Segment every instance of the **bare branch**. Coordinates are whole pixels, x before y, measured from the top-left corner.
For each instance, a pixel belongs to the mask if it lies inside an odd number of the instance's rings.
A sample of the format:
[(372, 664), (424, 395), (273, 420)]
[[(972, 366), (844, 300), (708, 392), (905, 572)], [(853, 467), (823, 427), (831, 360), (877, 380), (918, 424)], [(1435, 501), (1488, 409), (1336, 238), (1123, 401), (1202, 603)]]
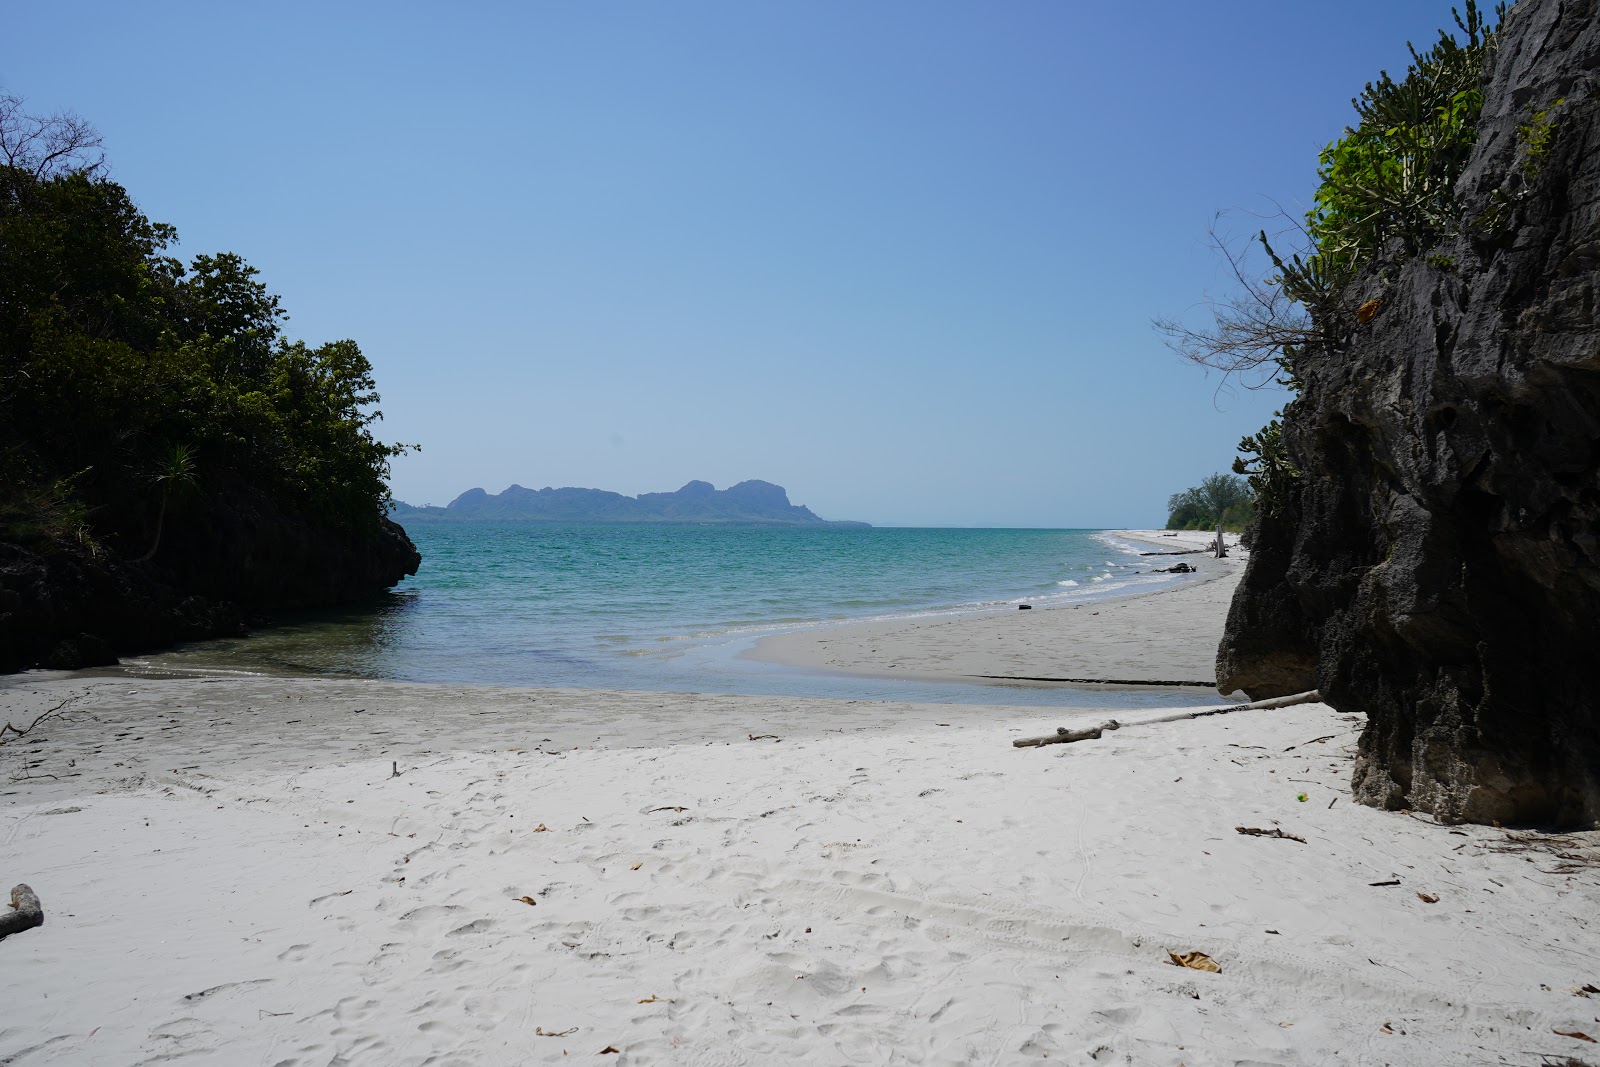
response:
[[(1250, 390), (1281, 383), (1282, 362), (1286, 349), (1302, 347), (1317, 337), (1310, 314), (1286, 293), (1278, 277), (1259, 277), (1252, 256), (1220, 233), (1215, 222), (1208, 231), (1214, 250), (1224, 259), (1234, 284), (1228, 297), (1204, 301), (1213, 321), (1210, 327), (1194, 328), (1172, 318), (1155, 318), (1152, 326), (1165, 336), (1167, 346), (1188, 361), (1223, 372), (1224, 382), (1231, 378)], [(1285, 223), (1274, 236), (1292, 233), (1297, 244), (1306, 244), (1304, 225), (1280, 207), (1273, 217)]]
[[(0, 746), (17, 737), (24, 736), (36, 727), (47, 718), (59, 712), (86, 694), (72, 694), (54, 706), (46, 710), (31, 721), (27, 726), (19, 728), (8, 722), (0, 723)], [(8, 731), (15, 736), (10, 738), (5, 737)]]
[(28, 172), (36, 181), (76, 172), (92, 174), (104, 167), (103, 140), (99, 132), (86, 120), (72, 112), (65, 111), (43, 116), (26, 113), (23, 109), (26, 100), (16, 94), (0, 92), (0, 165)]

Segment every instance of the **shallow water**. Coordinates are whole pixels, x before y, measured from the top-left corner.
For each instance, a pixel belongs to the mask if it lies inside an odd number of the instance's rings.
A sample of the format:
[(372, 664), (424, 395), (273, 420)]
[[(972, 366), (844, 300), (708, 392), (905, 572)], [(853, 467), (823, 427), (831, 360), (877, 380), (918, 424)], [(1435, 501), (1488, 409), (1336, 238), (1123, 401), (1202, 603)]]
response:
[(364, 609), (293, 619), (243, 639), (204, 642), (125, 662), (129, 669), (363, 677), (446, 683), (660, 690), (979, 703), (1136, 707), (1219, 702), (1210, 690), (1121, 690), (918, 682), (827, 674), (739, 659), (737, 653), (768, 633), (851, 620), (1014, 609), (1019, 601), (1046, 606), (1159, 589), (1180, 579), (1144, 573), (1155, 565), (1138, 554), (1151, 548), (1096, 531), (487, 523), (417, 524), (409, 532), (424, 556), (420, 573)]

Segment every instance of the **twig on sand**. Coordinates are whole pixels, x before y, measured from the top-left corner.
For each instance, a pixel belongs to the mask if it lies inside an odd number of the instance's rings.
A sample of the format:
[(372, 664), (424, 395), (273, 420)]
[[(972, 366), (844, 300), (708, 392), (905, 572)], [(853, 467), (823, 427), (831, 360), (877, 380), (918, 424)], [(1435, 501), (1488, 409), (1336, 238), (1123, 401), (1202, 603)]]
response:
[(1240, 826), (1235, 829), (1240, 834), (1245, 835), (1289, 840), (1301, 843), (1307, 843), (1305, 839), (1296, 835), (1285, 832), (1277, 828), (1255, 828)]
[(1532, 831), (1515, 831), (1502, 828), (1503, 840), (1478, 842), (1479, 847), (1489, 852), (1521, 854), (1536, 853), (1547, 855), (1558, 861), (1554, 870), (1540, 872), (1547, 874), (1568, 874), (1600, 866), (1600, 848), (1573, 835)]
[[(54, 706), (46, 710), (36, 717), (27, 726), (19, 728), (9, 722), (0, 723), (0, 745), (5, 744), (9, 741), (27, 734), (47, 718), (63, 709), (73, 702), (81, 698), (84, 694), (72, 694)], [(8, 731), (14, 736), (9, 738), (6, 735)]]

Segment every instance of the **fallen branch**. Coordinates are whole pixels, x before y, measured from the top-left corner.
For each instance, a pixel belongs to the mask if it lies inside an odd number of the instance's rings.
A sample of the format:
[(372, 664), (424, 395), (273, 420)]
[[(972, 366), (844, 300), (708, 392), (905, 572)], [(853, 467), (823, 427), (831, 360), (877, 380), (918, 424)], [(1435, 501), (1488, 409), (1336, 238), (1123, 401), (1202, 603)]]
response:
[(1239, 826), (1235, 828), (1238, 834), (1289, 840), (1301, 843), (1306, 843), (1305, 839), (1296, 835), (1287, 833), (1277, 828), (1268, 829)]
[(1012, 742), (1014, 747), (1022, 748), (1099, 738), (1104, 730), (1124, 727), (1150, 725), (1249, 710), (1265, 710), (1321, 701), (1320, 693), (1315, 690), (1298, 694), (1217, 708), (1194, 709), (1137, 721), (1121, 723), (1111, 719), (1099, 726), (1073, 731), (1063, 727), (1057, 729), (1056, 734), (1043, 737), (1017, 739)]
[[(48, 709), (39, 715), (25, 727), (19, 728), (8, 722), (0, 723), (0, 746), (13, 739), (25, 735), (50, 716), (60, 711), (85, 694), (75, 694), (69, 696), (53, 707)], [(6, 738), (7, 731), (13, 734), (13, 738)]]
[(1183, 687), (1214, 688), (1216, 683), (1212, 681), (1198, 680), (1169, 680), (1082, 678), (980, 674), (969, 676), (990, 680), (1045, 682), (1125, 686), (1164, 687)]
[(41, 904), (35, 892), (27, 884), (19, 884), (12, 889), (10, 897), (12, 911), (0, 915), (0, 938), (42, 925), (44, 920)]
[(1230, 713), (1248, 710), (1268, 710), (1308, 703), (1321, 702), (1320, 691), (1313, 690), (1301, 693), (1241, 704), (1185, 711), (1125, 724), (1129, 726), (1154, 724)]
[(1120, 724), (1112, 719), (1099, 726), (1077, 730), (1069, 730), (1064, 727), (1058, 728), (1055, 734), (1040, 737), (1015, 739), (1012, 743), (1014, 747), (1038, 747), (1052, 744), (1069, 743), (1087, 739), (1099, 739), (1106, 729), (1118, 729)]

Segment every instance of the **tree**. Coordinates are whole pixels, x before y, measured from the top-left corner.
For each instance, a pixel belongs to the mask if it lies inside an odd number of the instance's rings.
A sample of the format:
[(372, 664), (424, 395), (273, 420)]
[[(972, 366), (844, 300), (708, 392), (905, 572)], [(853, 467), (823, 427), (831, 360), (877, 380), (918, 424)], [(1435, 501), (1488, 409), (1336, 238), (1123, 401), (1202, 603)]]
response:
[(159, 459), (150, 481), (160, 489), (160, 503), (154, 537), (150, 548), (141, 558), (141, 562), (152, 560), (159, 550), (169, 504), (176, 497), (180, 497), (194, 491), (198, 485), (195, 461), (192, 449), (182, 443), (169, 446)]
[(24, 113), (25, 99), (15, 94), (0, 92), (0, 166), (23, 173), (36, 181), (66, 173), (93, 173), (103, 167), (102, 137), (90, 123), (70, 111), (43, 116)]
[(29, 116), (16, 96), (0, 95), (0, 539), (41, 544), (76, 535), (124, 557), (181, 565), (180, 555), (163, 549), (210, 522), (216, 502), (238, 492), (267, 498), (281, 511), (325, 528), (375, 534), (386, 502), (389, 461), (406, 448), (375, 440), (370, 428), (379, 415), (371, 365), (352, 340), (313, 346), (283, 336), (280, 301), (241, 257), (230, 253), (197, 256), (187, 265), (166, 254), (177, 232), (144, 216), (124, 188), (106, 176), (93, 127), (72, 115)]
[(1208, 477), (1201, 483), (1200, 492), (1215, 516), (1216, 533), (1215, 554), (1219, 560), (1227, 555), (1224, 533), (1224, 518), (1229, 509), (1249, 500), (1248, 484), (1238, 476), (1218, 473)]
[(1201, 484), (1170, 496), (1168, 504), (1169, 510), (1168, 529), (1216, 529), (1218, 534), (1218, 557), (1226, 555), (1221, 534), (1225, 525), (1240, 529), (1253, 515), (1253, 500), (1248, 481), (1236, 475), (1217, 473), (1204, 479)]

